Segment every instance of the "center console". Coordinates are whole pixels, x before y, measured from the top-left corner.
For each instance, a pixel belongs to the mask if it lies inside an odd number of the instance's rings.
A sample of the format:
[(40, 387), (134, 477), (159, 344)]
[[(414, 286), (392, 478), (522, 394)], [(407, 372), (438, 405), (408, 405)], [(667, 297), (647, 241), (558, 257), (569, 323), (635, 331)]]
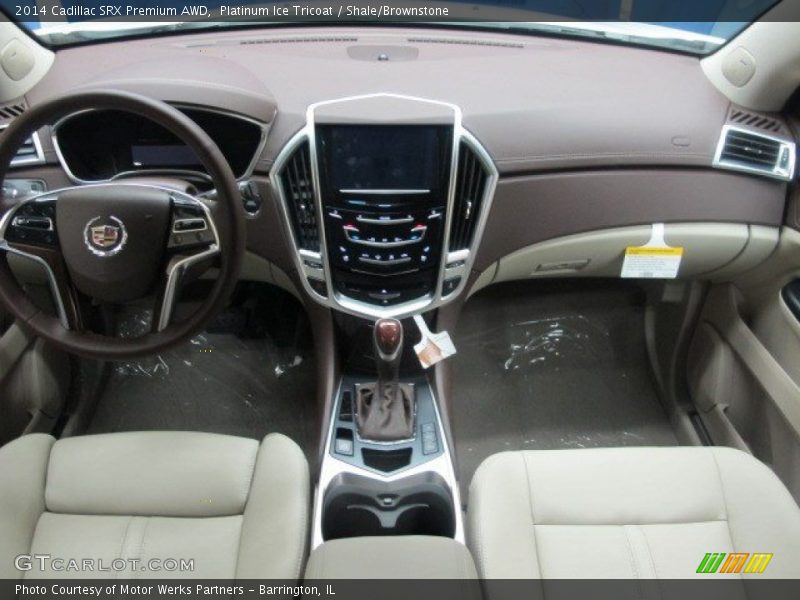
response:
[(492, 160), (476, 139), (461, 126), (461, 110), (449, 103), (387, 94), (380, 94), (318, 103), (309, 107), (306, 127), (296, 134), (280, 153), (272, 169), (271, 182), (280, 199), (298, 272), (307, 294), (317, 302), (346, 313), (367, 318), (392, 317), (402, 318), (428, 311), (454, 299), (463, 291), (488, 214), (498, 174)]
[(370, 333), (360, 341), (336, 330), (341, 355), (373, 356), (374, 365), (342, 361), (336, 395), (328, 400), (325, 442), (315, 498), (312, 549), (326, 541), (368, 536), (427, 535), (464, 541), (460, 497), (446, 428), (429, 373), (422, 369), (413, 351), (401, 351), (404, 318), (411, 348), (418, 337), (410, 318), (416, 315), (435, 318), (434, 310), (463, 293), (488, 214), (498, 176), (494, 163), (478, 141), (462, 127), (460, 108), (444, 102), (387, 94), (378, 94), (317, 103), (308, 108), (306, 126), (294, 136), (277, 157), (269, 178), (279, 199), (299, 279), (308, 298), (334, 310), (335, 320)]
[(452, 127), (437, 125), (322, 125), (317, 128), (317, 145), (322, 213), (334, 294), (370, 305), (389, 307), (431, 296), (436, 289), (445, 230), (445, 219), (452, 150)]

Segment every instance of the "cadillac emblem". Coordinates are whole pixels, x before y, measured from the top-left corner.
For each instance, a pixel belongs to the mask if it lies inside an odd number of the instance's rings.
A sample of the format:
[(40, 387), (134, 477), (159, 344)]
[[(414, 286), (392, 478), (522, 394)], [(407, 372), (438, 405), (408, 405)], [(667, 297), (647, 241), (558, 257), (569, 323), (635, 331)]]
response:
[(127, 232), (123, 223), (120, 219), (112, 216), (107, 217), (97, 217), (92, 219), (86, 224), (84, 232), (84, 240), (87, 247), (92, 253), (98, 256), (110, 256), (118, 253), (125, 246), (127, 239)]

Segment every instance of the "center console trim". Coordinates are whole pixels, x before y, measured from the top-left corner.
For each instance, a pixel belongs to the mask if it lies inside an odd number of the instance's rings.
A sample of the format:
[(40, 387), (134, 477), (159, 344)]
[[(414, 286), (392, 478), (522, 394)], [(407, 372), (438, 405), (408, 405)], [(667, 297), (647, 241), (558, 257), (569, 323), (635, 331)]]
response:
[[(378, 93), (324, 101), (308, 105), (305, 127), (297, 132), (281, 150), (270, 171), (270, 182), (280, 201), (285, 231), (291, 243), (293, 259), (305, 292), (318, 303), (356, 316), (370, 318), (403, 318), (436, 308), (456, 298), (464, 289), (487, 221), (499, 175), (491, 157), (474, 136), (462, 126), (462, 111), (457, 105), (440, 101), (389, 93)], [(375, 98), (385, 98), (432, 104), (452, 111), (453, 134), (450, 171), (446, 204), (446, 217), (442, 239), (442, 254), (435, 288), (432, 293), (397, 305), (379, 306), (348, 297), (336, 291), (332, 277), (332, 269), (329, 264), (321, 189), (315, 126), (315, 111), (322, 106)], [(280, 177), (283, 167), (302, 143), (308, 143), (311, 167), (311, 175), (320, 247), (319, 253), (299, 248), (291, 223), (291, 215)], [(481, 210), (469, 248), (455, 252), (448, 252), (453, 208), (456, 191), (460, 148), (463, 142), (476, 154), (488, 175)], [(454, 273), (462, 275), (458, 285), (445, 293), (443, 287), (445, 279)], [(321, 294), (312, 287), (308, 277), (324, 282), (327, 296)], [(387, 119), (385, 125), (397, 125), (403, 119)], [(320, 266), (324, 279), (320, 279)], [(370, 122), (377, 125), (381, 122)]]
[(449, 487), (452, 496), (455, 520), (455, 531), (454, 540), (465, 544), (465, 539), (460, 490), (455, 471), (450, 445), (445, 433), (438, 399), (435, 388), (429, 381), (428, 384), (437, 421), (438, 438), (442, 447), (442, 452), (430, 460), (393, 474), (381, 474), (354, 466), (335, 457), (330, 450), (341, 399), (342, 378), (336, 386), (335, 398), (327, 427), (320, 471), (314, 494), (312, 533), (311, 540), (311, 551), (324, 543), (322, 532), (322, 512), (326, 490), (335, 477), (342, 473), (350, 473), (381, 481), (395, 481), (421, 473), (432, 472), (440, 475)]

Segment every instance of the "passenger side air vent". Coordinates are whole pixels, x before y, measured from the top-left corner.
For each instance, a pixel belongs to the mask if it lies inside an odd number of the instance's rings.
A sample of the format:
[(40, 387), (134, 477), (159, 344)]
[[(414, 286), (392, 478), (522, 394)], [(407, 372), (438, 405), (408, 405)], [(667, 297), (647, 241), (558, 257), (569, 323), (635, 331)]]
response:
[(304, 141), (294, 152), (284, 165), (279, 175), (283, 194), (298, 249), (319, 252), (320, 248), (319, 234), (315, 204), (310, 158), (309, 141)]
[(785, 180), (791, 180), (794, 171), (795, 159), (795, 144), (787, 140), (754, 132), (746, 129), (726, 125), (723, 130), (714, 163), (718, 167), (758, 174)]
[[(32, 136), (28, 137), (18, 149), (16, 154), (11, 162), (11, 166), (19, 166), (36, 164), (40, 164), (45, 162), (43, 153), (39, 141), (38, 136), (35, 132)], [(8, 126), (8, 124), (0, 125), (0, 135)]]
[(774, 133), (781, 133), (784, 129), (782, 124), (779, 120), (760, 114), (754, 113), (738, 108), (732, 108), (728, 119), (730, 123), (742, 125), (755, 128)]
[(459, 149), (459, 155), (455, 195), (450, 229), (449, 252), (470, 249), (485, 198), (490, 175), (479, 158), (468, 144), (461, 142)]

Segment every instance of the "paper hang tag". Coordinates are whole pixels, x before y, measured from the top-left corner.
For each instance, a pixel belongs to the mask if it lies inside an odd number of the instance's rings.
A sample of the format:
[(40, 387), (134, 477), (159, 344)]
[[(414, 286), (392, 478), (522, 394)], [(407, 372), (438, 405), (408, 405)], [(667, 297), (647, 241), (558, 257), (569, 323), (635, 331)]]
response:
[(650, 240), (643, 246), (632, 246), (626, 248), (621, 274), (621, 278), (660, 279), (673, 279), (677, 277), (685, 248), (668, 246), (664, 238), (665, 227), (663, 223), (654, 223)]
[(420, 361), (422, 367), (426, 369), (456, 353), (455, 347), (447, 331), (435, 333), (430, 331), (421, 315), (415, 315), (413, 318), (419, 329), (422, 337), (421, 341), (414, 345), (414, 349)]

